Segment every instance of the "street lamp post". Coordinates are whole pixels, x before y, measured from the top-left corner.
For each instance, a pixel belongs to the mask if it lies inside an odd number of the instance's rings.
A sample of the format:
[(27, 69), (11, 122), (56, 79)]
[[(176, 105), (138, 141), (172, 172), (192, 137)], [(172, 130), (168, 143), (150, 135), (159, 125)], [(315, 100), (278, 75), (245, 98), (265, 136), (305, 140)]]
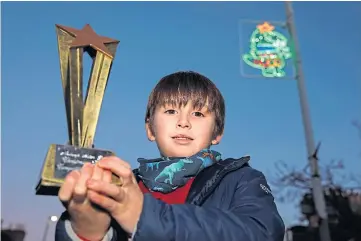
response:
[(303, 121), (306, 140), (306, 144), (309, 161), (310, 166), (312, 174), (312, 179), (311, 184), (312, 188), (313, 198), (318, 215), (321, 219), (320, 229), (320, 237), (321, 241), (331, 241), (328, 223), (328, 216), (326, 211), (326, 207), (319, 169), (317, 155), (317, 150), (315, 146), (311, 121), (310, 116), (308, 103), (307, 99), (303, 73), (300, 54), (294, 21), (293, 10), (292, 5), (290, 1), (286, 1), (287, 26), (289, 30), (292, 40), (294, 49), (293, 54), (296, 70), (296, 77), (300, 101), (302, 117)]
[(46, 223), (43, 235), (42, 241), (46, 241), (47, 240), (47, 236), (50, 224), (53, 222), (55, 222), (59, 219), (58, 218), (57, 216), (49, 216), (46, 221)]

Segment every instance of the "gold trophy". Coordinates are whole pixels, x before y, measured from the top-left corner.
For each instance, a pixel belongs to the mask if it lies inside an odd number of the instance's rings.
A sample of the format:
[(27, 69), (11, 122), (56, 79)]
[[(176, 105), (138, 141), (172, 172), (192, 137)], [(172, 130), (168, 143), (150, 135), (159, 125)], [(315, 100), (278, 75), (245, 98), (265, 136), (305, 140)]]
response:
[[(60, 25), (56, 25), (61, 75), (66, 111), (69, 141), (67, 145), (53, 144), (49, 147), (41, 173), (40, 179), (36, 188), (36, 195), (57, 195), (60, 187), (69, 171), (80, 169), (85, 162), (95, 163), (103, 157), (113, 155), (112, 151), (95, 149), (93, 143), (98, 119), (104, 94), (115, 54), (119, 41), (109, 38), (97, 35), (88, 23), (80, 30)], [(93, 60), (91, 71), (85, 99), (83, 102), (83, 52), (88, 53)], [(113, 173), (113, 182), (120, 185), (119, 180)]]

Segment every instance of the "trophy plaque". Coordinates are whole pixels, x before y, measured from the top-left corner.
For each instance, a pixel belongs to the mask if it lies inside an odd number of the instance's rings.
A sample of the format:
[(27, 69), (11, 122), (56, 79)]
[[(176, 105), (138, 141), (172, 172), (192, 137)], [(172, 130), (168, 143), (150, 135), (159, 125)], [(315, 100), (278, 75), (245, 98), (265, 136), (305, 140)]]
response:
[[(67, 123), (69, 139), (67, 145), (57, 144), (53, 144), (49, 147), (36, 189), (36, 195), (45, 195), (56, 196), (67, 174), (73, 170), (79, 170), (85, 162), (95, 163), (103, 157), (112, 155), (116, 155), (113, 152), (106, 150), (95, 149), (93, 144), (98, 119), (104, 94), (115, 54), (119, 41), (110, 38), (97, 35), (88, 23), (80, 30), (60, 25), (56, 25), (56, 31), (57, 35), (61, 77), (66, 110)], [(85, 98), (83, 98), (83, 53), (89, 54), (93, 61), (86, 93)], [(111, 181), (119, 185), (119, 179), (114, 173)]]

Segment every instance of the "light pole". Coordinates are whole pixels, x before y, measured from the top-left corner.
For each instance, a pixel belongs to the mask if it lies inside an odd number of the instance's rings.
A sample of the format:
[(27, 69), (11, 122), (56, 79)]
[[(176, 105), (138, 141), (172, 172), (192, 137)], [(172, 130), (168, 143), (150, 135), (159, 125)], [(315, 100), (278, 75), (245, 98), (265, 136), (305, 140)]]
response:
[(52, 222), (56, 222), (58, 219), (58, 217), (56, 216), (49, 216), (46, 221), (46, 223), (43, 235), (42, 241), (46, 241), (47, 240), (47, 236), (49, 227)]
[(318, 164), (317, 154), (317, 150), (315, 146), (313, 135), (313, 131), (310, 117), (309, 108), (306, 92), (300, 54), (294, 21), (292, 5), (290, 1), (285, 1), (286, 6), (287, 26), (291, 36), (293, 47), (293, 54), (294, 62), (296, 70), (296, 77), (300, 101), (303, 122), (305, 134), (308, 157), (312, 175), (312, 188), (313, 198), (315, 205), (317, 213), (321, 220), (320, 229), (319, 227), (321, 241), (330, 241), (330, 235), (328, 223), (328, 216), (326, 211), (326, 207), (323, 189), (322, 187)]

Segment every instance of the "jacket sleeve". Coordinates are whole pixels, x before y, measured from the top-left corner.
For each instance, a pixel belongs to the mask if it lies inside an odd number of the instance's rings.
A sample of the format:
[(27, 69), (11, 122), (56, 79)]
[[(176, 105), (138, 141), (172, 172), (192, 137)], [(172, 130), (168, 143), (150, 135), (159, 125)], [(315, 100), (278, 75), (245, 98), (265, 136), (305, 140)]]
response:
[(190, 204), (176, 205), (170, 205), (154, 198), (150, 194), (145, 194), (142, 213), (138, 223), (136, 232), (134, 236), (134, 241), (147, 241), (151, 240), (164, 241), (218, 241), (222, 240), (233, 241), (283, 241), (285, 231), (284, 224), (278, 212), (272, 195), (269, 187), (263, 174), (253, 169), (239, 181), (233, 196), (231, 206), (228, 210), (224, 210), (214, 207), (202, 207)]
[[(56, 225), (55, 236), (55, 241), (81, 241), (77, 236), (73, 230), (71, 226), (71, 224), (69, 220), (69, 216), (67, 212), (64, 212), (59, 219)], [(111, 226), (108, 232), (101, 241), (127, 241), (128, 239), (127, 235), (113, 219)]]

